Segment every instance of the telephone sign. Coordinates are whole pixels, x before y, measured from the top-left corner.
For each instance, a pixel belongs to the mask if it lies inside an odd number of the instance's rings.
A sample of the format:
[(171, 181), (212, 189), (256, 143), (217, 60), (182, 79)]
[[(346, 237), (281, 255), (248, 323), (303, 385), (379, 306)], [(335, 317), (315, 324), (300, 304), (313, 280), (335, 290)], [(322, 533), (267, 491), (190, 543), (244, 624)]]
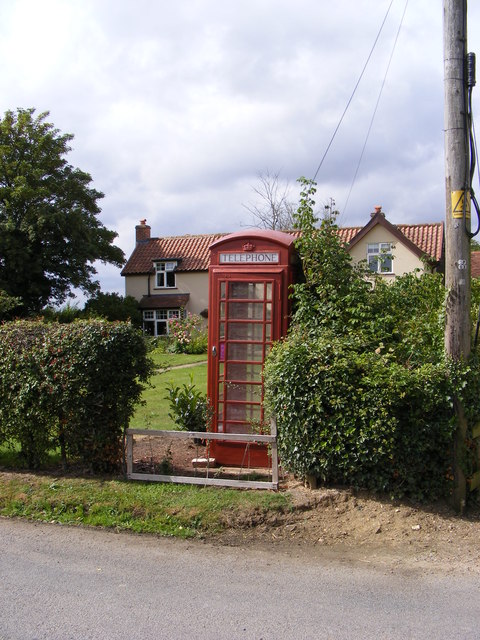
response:
[(242, 253), (220, 253), (220, 264), (231, 264), (233, 263), (238, 264), (244, 263), (255, 264), (278, 264), (279, 260), (279, 252), (246, 252)]

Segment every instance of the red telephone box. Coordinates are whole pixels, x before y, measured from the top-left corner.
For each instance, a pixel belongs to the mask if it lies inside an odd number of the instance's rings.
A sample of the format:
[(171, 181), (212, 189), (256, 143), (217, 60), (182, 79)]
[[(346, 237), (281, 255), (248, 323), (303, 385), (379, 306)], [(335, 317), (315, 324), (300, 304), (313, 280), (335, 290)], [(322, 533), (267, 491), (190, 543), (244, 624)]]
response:
[[(273, 342), (286, 334), (289, 317), (289, 287), (293, 281), (295, 255), (293, 235), (275, 231), (250, 230), (229, 235), (213, 243), (210, 248), (209, 289), (209, 328), (208, 395), (213, 408), (213, 431), (224, 433), (253, 433), (264, 424), (262, 371), (265, 358)], [(262, 466), (269, 465), (266, 445), (249, 444), (247, 452), (245, 443), (214, 440), (211, 446), (211, 454), (220, 464)]]

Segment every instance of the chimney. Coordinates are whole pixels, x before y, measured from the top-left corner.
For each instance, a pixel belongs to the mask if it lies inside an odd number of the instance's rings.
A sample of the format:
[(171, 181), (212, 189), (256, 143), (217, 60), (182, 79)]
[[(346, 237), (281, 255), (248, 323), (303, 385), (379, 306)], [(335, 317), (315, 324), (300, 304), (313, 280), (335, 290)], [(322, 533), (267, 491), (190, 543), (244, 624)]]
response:
[(382, 212), (382, 206), (380, 205), (378, 205), (374, 207), (374, 212), (373, 212), (370, 214), (372, 218), (376, 215), (379, 214), (381, 214), (384, 218), (386, 213)]
[(151, 233), (151, 227), (146, 224), (146, 219), (140, 220), (140, 224), (135, 227), (135, 233), (136, 245), (147, 242), (151, 236), (150, 231)]

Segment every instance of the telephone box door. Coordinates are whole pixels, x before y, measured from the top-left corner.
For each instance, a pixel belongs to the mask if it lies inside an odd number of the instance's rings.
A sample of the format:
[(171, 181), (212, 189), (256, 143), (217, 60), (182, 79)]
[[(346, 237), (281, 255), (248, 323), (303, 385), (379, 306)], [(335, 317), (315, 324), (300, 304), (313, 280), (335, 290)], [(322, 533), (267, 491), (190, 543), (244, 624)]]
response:
[[(216, 272), (211, 281), (213, 303), (218, 310), (211, 327), (210, 399), (215, 409), (213, 430), (226, 433), (252, 433), (256, 430), (269, 429), (264, 420), (262, 371), (264, 362), (273, 342), (281, 337), (282, 322), (281, 311), (282, 273), (233, 274), (225, 272)], [(213, 441), (212, 454), (221, 464), (235, 464), (255, 466), (268, 466), (267, 447), (253, 444)]]
[[(263, 407), (263, 382), (262, 377), (264, 361), (274, 342), (287, 333), (289, 312), (289, 288), (293, 281), (296, 258), (293, 235), (270, 230), (251, 230), (232, 234), (215, 241), (210, 247), (209, 290), (209, 334), (208, 395), (213, 408), (213, 430), (220, 433), (246, 434), (269, 430)], [(211, 445), (212, 456), (221, 464), (241, 466), (269, 466), (267, 447), (262, 445), (216, 440)]]

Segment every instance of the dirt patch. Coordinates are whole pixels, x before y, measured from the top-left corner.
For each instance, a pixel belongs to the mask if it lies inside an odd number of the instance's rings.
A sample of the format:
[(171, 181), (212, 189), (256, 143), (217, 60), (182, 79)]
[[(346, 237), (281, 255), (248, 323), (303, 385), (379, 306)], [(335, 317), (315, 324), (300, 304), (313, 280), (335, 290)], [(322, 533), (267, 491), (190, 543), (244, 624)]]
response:
[(271, 481), (271, 470), (252, 469), (248, 467), (248, 456), (246, 456), (246, 466), (237, 469), (218, 466), (194, 466), (193, 460), (198, 459), (208, 460), (210, 456), (208, 443), (191, 439), (165, 438), (142, 436), (136, 436), (134, 440), (133, 459), (133, 472), (169, 475), (206, 477), (229, 478), (241, 477), (246, 478), (250, 477), (264, 481)]
[(311, 490), (294, 480), (287, 480), (283, 489), (291, 494), (294, 507), (291, 511), (276, 515), (251, 512), (228, 514), (224, 517), (228, 528), (219, 538), (219, 542), (236, 545), (245, 544), (264, 547), (309, 556), (331, 554), (348, 561), (396, 567), (480, 573), (480, 511), (477, 505), (473, 504), (466, 516), (458, 517), (447, 504), (419, 505), (379, 498), (364, 492), (355, 492), (344, 488)]
[[(392, 500), (344, 488), (320, 488), (312, 491), (291, 476), (283, 475), (280, 490), (290, 494), (292, 507), (282, 512), (275, 512), (254, 508), (224, 513), (223, 520), (226, 530), (212, 541), (217, 544), (256, 546), (268, 550), (312, 556), (319, 555), (340, 557), (346, 561), (387, 566), (392, 570), (400, 568), (480, 573), (480, 507), (472, 500), (468, 512), (460, 518), (446, 502), (424, 505)], [(173, 440), (162, 446), (156, 438), (136, 439), (133, 459), (147, 471), (148, 465), (152, 468), (161, 463), (167, 452), (174, 472), (179, 475), (190, 475), (194, 473), (192, 458), (207, 456), (206, 448), (191, 441)]]
[(133, 459), (133, 466), (134, 472), (143, 473), (160, 473), (176, 475), (190, 475), (194, 474), (193, 459), (205, 457), (207, 448), (201, 443), (194, 442), (191, 438), (187, 440), (170, 438), (165, 439), (156, 437), (142, 436), (136, 436), (134, 440)]

